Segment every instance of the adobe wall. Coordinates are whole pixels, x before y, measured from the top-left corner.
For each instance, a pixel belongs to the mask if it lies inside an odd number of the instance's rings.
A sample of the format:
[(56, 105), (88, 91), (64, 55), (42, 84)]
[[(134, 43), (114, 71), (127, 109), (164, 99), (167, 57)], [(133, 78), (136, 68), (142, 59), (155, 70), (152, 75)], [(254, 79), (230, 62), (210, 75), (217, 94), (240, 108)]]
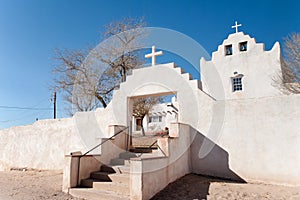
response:
[(62, 169), (63, 165), (64, 155), (72, 150), (80, 150), (82, 147), (79, 138), (74, 135), (74, 121), (71, 119), (59, 119), (57, 120), (44, 120), (38, 121), (31, 125), (25, 126), (14, 127), (0, 131), (1, 148), (0, 161), (1, 159), (0, 170), (7, 170), (13, 167), (20, 168), (50, 169)]
[[(0, 150), (0, 170), (8, 170), (11, 168), (28, 168), (54, 170), (63, 169), (65, 155), (68, 155), (72, 152), (80, 151), (84, 153), (99, 143), (101, 138), (107, 138), (108, 136), (107, 126), (103, 125), (114, 121), (110, 116), (110, 110), (99, 109), (95, 112), (77, 113), (71, 118), (42, 120), (38, 121), (31, 125), (13, 127), (6, 129), (0, 131), (0, 139), (1, 143)], [(97, 154), (102, 152), (98, 149), (92, 152)]]
[[(198, 134), (192, 146), (191, 152), (193, 165), (193, 172), (197, 173), (249, 181), (259, 181), (269, 183), (300, 185), (300, 144), (300, 128), (299, 124), (300, 116), (300, 95), (292, 95), (288, 96), (282, 96), (237, 100), (217, 101), (216, 105), (220, 104), (225, 107), (225, 113), (220, 134), (208, 142), (215, 145), (206, 157), (199, 159), (199, 144), (203, 144), (203, 138), (207, 137), (210, 138), (209, 134)], [(213, 115), (221, 115), (218, 111)]]

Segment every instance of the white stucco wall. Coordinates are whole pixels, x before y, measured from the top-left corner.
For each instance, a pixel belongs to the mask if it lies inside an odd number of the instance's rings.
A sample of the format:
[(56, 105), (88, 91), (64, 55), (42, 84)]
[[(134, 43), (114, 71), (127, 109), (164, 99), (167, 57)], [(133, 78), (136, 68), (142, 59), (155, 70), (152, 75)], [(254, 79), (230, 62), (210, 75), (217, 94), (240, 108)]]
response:
[[(178, 104), (177, 101), (173, 101), (172, 104), (175, 108), (167, 105), (169, 104), (170, 106), (171, 102), (165, 103), (161, 103), (153, 106), (150, 111), (148, 115), (143, 119), (143, 125), (145, 129), (146, 132), (156, 132), (165, 130), (165, 127), (170, 127), (170, 123), (173, 123), (177, 121), (177, 118), (178, 114), (176, 110), (178, 108)], [(162, 119), (162, 121), (160, 122), (150, 122), (149, 119), (150, 117), (154, 117), (156, 116), (160, 116)]]
[(83, 148), (80, 139), (76, 135), (74, 129), (74, 121), (71, 119), (59, 119), (57, 120), (43, 120), (35, 122), (33, 125), (14, 127), (0, 131), (0, 137), (2, 142), (1, 155), (1, 170), (5, 170), (14, 167), (24, 167), (40, 169), (62, 169), (64, 157), (64, 155), (73, 150), (79, 150)]
[[(218, 125), (215, 123), (211, 124), (212, 128), (221, 125), (221, 129), (215, 135), (205, 131), (201, 131), (201, 136), (194, 140), (192, 151), (193, 172), (197, 173), (236, 179), (240, 178), (246, 181), (258, 181), (270, 183), (300, 185), (300, 157), (298, 152), (300, 152), (300, 128), (299, 124), (300, 116), (300, 95), (292, 95), (288, 96), (266, 97), (261, 98), (220, 101), (216, 101), (215, 105), (220, 108), (223, 107), (225, 110), (223, 121), (217, 121)], [(210, 140), (206, 142), (212, 145), (211, 151), (207, 151), (207, 155), (203, 158), (199, 157), (199, 153), (203, 150), (203, 140), (206, 136)], [(217, 109), (212, 115), (217, 116), (222, 116), (221, 109)], [(201, 126), (195, 130), (200, 132)], [(200, 115), (201, 119), (206, 117)]]
[(264, 98), (226, 101), (226, 113), (224, 121), (224, 125), (217, 143), (229, 153), (229, 164), (230, 168), (246, 180), (253, 180), (277, 183), (295, 184), (300, 186), (300, 154), (300, 128), (299, 124), (300, 118), (300, 95), (293, 95), (289, 96), (270, 97)]
[[(1, 143), (0, 152), (0, 170), (7, 170), (14, 167), (21, 168), (50, 169), (63, 169), (64, 161), (64, 156), (74, 152), (80, 151), (84, 153), (99, 143), (101, 139), (109, 137), (107, 129), (110, 124), (113, 120), (106, 115), (110, 115), (109, 110), (100, 109), (94, 112), (77, 113), (71, 118), (53, 120), (53, 119), (38, 121), (31, 125), (8, 128), (0, 131), (0, 139)], [(91, 153), (98, 154), (102, 152), (100, 148)]]

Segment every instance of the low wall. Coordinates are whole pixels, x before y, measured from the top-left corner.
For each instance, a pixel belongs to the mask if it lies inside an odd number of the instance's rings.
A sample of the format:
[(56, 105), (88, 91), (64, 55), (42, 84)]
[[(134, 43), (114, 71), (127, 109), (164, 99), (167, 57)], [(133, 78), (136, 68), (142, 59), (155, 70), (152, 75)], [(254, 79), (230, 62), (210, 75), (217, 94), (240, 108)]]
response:
[(93, 155), (83, 156), (85, 157), (80, 157), (80, 155), (67, 155), (65, 158), (65, 162), (63, 172), (63, 178), (62, 191), (68, 193), (69, 193), (69, 189), (75, 187), (79, 184), (81, 180), (89, 177), (91, 172), (98, 171), (103, 164), (100, 160), (100, 156)]
[[(99, 109), (97, 111), (93, 112), (76, 113), (72, 118), (42, 120), (38, 121), (31, 125), (14, 127), (2, 130), (0, 130), (0, 139), (1, 143), (0, 148), (0, 170), (8, 170), (11, 168), (28, 168), (52, 170), (62, 170), (64, 165), (64, 156), (77, 151), (84, 153), (100, 142), (102, 138), (107, 138), (108, 134), (108, 124), (105, 123), (112, 122), (112, 118), (109, 115), (109, 110)], [(100, 154), (101, 152), (93, 151), (94, 154)]]
[(43, 120), (35, 122), (33, 125), (14, 127), (0, 131), (0, 141), (2, 142), (0, 160), (1, 160), (0, 169), (2, 170), (6, 170), (12, 167), (24, 168), (47, 169), (59, 170), (63, 168), (64, 159), (64, 155), (72, 151), (82, 150), (83, 146), (81, 143), (80, 138), (75, 132), (73, 119), (58, 119), (56, 120)]

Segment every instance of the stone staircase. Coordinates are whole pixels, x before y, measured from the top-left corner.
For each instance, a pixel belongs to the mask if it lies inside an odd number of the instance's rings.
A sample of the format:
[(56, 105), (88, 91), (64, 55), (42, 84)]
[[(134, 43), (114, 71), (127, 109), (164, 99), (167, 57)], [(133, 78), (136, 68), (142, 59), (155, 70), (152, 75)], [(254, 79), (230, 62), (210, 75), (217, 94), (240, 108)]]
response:
[(138, 157), (155, 157), (163, 154), (161, 152), (158, 148), (157, 144), (153, 145), (158, 138), (163, 136), (135, 136), (132, 140), (132, 148), (127, 152), (120, 153), (118, 157), (111, 159), (109, 165), (102, 165), (99, 171), (92, 172), (89, 178), (81, 180), (79, 187), (69, 189), (69, 193), (74, 196), (80, 198), (87, 200), (97, 200), (101, 199), (110, 200), (130, 200), (130, 159)]
[(79, 188), (71, 188), (71, 195), (89, 200), (97, 200), (101, 199), (112, 200), (123, 200), (130, 199), (130, 158), (138, 157), (135, 153), (129, 152), (123, 152), (116, 158), (111, 159), (110, 165), (102, 165), (99, 171), (93, 172), (91, 173), (89, 178), (82, 180)]

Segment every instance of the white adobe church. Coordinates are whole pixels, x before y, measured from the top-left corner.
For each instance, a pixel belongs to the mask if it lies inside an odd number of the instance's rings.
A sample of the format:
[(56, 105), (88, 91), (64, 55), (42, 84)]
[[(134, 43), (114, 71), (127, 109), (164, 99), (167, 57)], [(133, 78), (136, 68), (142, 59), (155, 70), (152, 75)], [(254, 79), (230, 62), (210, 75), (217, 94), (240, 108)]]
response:
[[(0, 168), (4, 170), (13, 167), (28, 167), (42, 169), (64, 169), (63, 191), (68, 192), (75, 196), (91, 199), (149, 199), (170, 183), (187, 174), (193, 173), (235, 180), (243, 182), (260, 182), (300, 186), (300, 108), (300, 95), (283, 95), (273, 85), (273, 77), (281, 71), (281, 55), (280, 46), (277, 42), (270, 51), (265, 51), (263, 44), (257, 44), (254, 39), (242, 32), (238, 32), (236, 23), (236, 32), (229, 35), (212, 55), (211, 61), (200, 59), (201, 81), (191, 79), (191, 76), (173, 63), (163, 64), (155, 64), (155, 48), (152, 55), (152, 67), (136, 69), (114, 93), (113, 98), (107, 108), (85, 113), (77, 113), (73, 118), (39, 121), (30, 126), (16, 127), (0, 131), (1, 147)], [(143, 151), (136, 153), (131, 136), (133, 120), (132, 115), (133, 100), (140, 97), (166, 95), (176, 94), (176, 119), (168, 123), (169, 135), (156, 138), (156, 142), (149, 146), (150, 151)], [(154, 107), (153, 112), (167, 112), (164, 108)], [(98, 148), (84, 154), (98, 143)], [(89, 188), (77, 188), (78, 184)]]

